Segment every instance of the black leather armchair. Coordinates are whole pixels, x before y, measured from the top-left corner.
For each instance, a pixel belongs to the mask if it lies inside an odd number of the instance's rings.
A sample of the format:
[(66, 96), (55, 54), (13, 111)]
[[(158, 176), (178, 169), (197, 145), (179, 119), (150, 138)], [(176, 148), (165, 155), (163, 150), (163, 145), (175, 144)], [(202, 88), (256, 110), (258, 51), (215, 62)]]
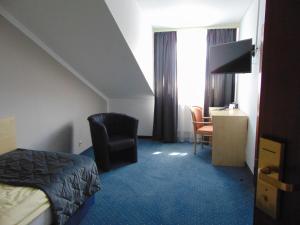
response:
[(124, 114), (114, 113), (102, 113), (89, 116), (88, 119), (90, 126), (92, 142), (95, 156), (95, 160), (98, 167), (100, 169), (103, 171), (109, 171), (111, 167), (111, 161), (116, 155), (120, 155), (125, 158), (132, 163), (137, 162), (137, 136), (138, 120)]

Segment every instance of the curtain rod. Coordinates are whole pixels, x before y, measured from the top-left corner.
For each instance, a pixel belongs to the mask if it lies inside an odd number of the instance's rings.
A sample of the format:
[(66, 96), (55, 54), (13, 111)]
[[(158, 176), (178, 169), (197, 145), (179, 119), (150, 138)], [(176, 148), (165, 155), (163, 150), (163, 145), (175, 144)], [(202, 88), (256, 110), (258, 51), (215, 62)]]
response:
[(229, 24), (231, 25), (217, 26), (209, 26), (197, 27), (193, 27), (177, 28), (153, 28), (153, 32), (159, 32), (176, 31), (190, 29), (224, 29), (237, 28), (237, 29), (239, 28), (239, 24)]

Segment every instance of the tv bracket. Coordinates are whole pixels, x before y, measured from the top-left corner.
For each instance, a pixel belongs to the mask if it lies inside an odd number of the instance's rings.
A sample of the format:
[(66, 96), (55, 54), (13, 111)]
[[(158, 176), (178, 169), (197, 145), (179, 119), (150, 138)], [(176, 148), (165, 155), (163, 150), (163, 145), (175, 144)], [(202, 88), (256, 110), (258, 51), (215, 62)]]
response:
[(255, 47), (255, 45), (252, 45), (252, 48), (251, 53), (252, 57), (254, 57), (258, 49), (259, 48)]

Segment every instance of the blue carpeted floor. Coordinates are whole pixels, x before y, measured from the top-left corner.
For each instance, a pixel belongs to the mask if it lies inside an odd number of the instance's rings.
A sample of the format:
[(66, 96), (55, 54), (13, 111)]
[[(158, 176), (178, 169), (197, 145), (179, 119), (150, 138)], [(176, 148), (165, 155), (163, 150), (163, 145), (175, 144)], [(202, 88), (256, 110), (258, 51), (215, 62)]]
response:
[[(253, 188), (251, 175), (246, 168), (215, 167), (211, 165), (211, 150), (207, 146), (202, 150), (198, 147), (198, 153), (195, 157), (192, 152), (193, 148), (190, 143), (165, 144), (148, 140), (139, 140), (138, 151), (138, 162), (120, 167), (106, 173), (100, 174), (102, 189), (96, 195), (95, 202), (80, 225), (180, 225), (252, 225), (253, 201)], [(92, 148), (82, 154), (93, 157)]]

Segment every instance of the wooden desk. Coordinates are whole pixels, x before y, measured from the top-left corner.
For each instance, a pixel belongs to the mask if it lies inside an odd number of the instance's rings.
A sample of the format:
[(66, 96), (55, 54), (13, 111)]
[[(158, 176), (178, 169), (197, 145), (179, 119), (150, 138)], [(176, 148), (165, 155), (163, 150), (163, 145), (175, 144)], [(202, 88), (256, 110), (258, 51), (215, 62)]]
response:
[(247, 135), (247, 123), (248, 119), (247, 115), (238, 109), (215, 110), (212, 108), (210, 108), (210, 115), (212, 116), (213, 126), (212, 154), (212, 164), (222, 166), (245, 166), (245, 150)]

